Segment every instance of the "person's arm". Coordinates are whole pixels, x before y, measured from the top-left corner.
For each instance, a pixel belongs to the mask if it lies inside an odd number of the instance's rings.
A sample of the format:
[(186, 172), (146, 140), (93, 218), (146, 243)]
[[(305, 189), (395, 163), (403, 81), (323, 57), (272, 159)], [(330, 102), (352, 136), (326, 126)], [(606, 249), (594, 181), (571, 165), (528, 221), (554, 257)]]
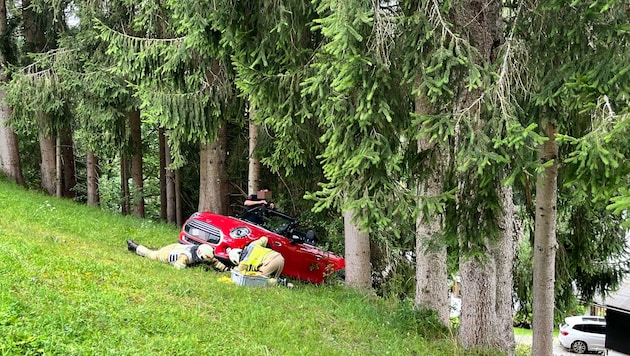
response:
[(262, 237), (257, 240), (256, 240), (250, 243), (255, 244), (264, 247), (266, 247), (268, 242), (268, 238), (266, 236), (262, 236)]
[(237, 267), (240, 272), (243, 273), (247, 270), (247, 265), (243, 263), (239, 263), (239, 265)]
[(267, 205), (268, 204), (266, 200), (254, 200), (248, 199), (244, 201), (244, 205), (247, 206), (263, 205)]
[(177, 257), (179, 258), (173, 263), (173, 266), (177, 269), (181, 269), (185, 268), (188, 263), (188, 258), (185, 254), (181, 254)]
[(259, 199), (258, 195), (254, 194), (253, 195), (249, 195), (243, 203), (245, 207), (250, 207), (254, 206), (263, 205), (268, 207), (273, 206), (273, 203), (269, 203), (266, 199)]
[(225, 265), (217, 259), (215, 258), (214, 258), (210, 261), (214, 269), (219, 270), (217, 271), (223, 272), (228, 271), (230, 268)]

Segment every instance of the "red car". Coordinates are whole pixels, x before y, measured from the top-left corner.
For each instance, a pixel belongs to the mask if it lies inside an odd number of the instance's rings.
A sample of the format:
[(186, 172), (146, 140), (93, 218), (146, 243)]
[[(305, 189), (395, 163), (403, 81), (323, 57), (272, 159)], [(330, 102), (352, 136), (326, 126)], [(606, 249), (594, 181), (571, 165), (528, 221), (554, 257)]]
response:
[(285, 259), (285, 263), (282, 274), (289, 277), (317, 284), (324, 282), (327, 277), (336, 271), (344, 269), (345, 263), (343, 258), (314, 246), (314, 234), (312, 230), (305, 234), (296, 230), (297, 220), (285, 214), (274, 210), (268, 209), (263, 206), (251, 210), (248, 214), (256, 217), (255, 221), (263, 221), (260, 225), (240, 217), (230, 217), (208, 212), (194, 213), (184, 224), (180, 233), (179, 242), (186, 244), (208, 244), (215, 248), (215, 257), (228, 266), (233, 265), (229, 259), (227, 248), (244, 248), (247, 244), (266, 235), (268, 239), (268, 246), (282, 254)]

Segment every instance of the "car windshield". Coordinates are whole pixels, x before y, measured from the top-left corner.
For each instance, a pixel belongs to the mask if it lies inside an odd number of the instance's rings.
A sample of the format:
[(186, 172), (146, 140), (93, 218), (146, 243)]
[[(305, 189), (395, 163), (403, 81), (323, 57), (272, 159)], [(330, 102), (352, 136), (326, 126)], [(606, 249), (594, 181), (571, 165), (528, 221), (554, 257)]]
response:
[(287, 219), (280, 216), (271, 216), (267, 218), (269, 219), (265, 219), (264, 226), (269, 230), (276, 232), (281, 232), (286, 230), (289, 226), (289, 225), (292, 221)]
[(271, 231), (281, 234), (287, 230), (291, 225), (295, 225), (297, 222), (297, 220), (290, 216), (278, 211), (269, 209), (262, 208), (262, 209), (257, 208), (250, 211), (250, 213), (256, 214), (262, 221), (255, 219), (246, 219), (252, 222), (257, 223), (262, 226)]

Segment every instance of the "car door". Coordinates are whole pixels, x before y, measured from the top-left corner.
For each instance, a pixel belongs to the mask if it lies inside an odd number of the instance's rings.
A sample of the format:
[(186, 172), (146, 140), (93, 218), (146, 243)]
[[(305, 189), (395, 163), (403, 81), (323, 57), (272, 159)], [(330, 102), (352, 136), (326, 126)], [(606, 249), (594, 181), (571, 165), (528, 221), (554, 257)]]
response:
[(325, 252), (311, 245), (292, 242), (288, 239), (277, 235), (269, 236), (269, 247), (281, 253), (285, 259), (285, 265), (283, 270), (283, 274), (295, 278), (308, 281), (314, 283), (321, 283), (325, 278), (328, 259)]
[(605, 340), (606, 332), (605, 325), (595, 324), (589, 325), (589, 335), (591, 340), (586, 343), (588, 343), (589, 351), (603, 351), (605, 347)]

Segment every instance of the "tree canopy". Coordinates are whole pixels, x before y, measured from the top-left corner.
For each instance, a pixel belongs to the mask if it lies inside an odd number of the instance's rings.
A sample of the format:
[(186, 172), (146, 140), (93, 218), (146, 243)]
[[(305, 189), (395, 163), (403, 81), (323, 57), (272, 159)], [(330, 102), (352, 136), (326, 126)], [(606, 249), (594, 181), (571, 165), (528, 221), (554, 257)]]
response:
[[(628, 272), (626, 230), (630, 225), (630, 173), (628, 133), (630, 125), (630, 11), (626, 0), (560, 0), (488, 2), (419, 0), (394, 2), (349, 0), (217, 1), (67, 1), (33, 0), (11, 10), (8, 37), (3, 39), (2, 52), (7, 59), (6, 102), (11, 108), (9, 124), (28, 148), (47, 138), (60, 140), (71, 130), (78, 152), (96, 152), (125, 185), (125, 155), (139, 149), (149, 155), (150, 167), (158, 166), (157, 137), (166, 136), (171, 169), (187, 169), (185, 189), (177, 195), (191, 201), (202, 200), (206, 186), (192, 184), (211, 160), (220, 160), (220, 178), (228, 176), (230, 198), (242, 196), (243, 164), (250, 154), (242, 149), (249, 114), (264, 134), (255, 152), (276, 185), (289, 191), (280, 195), (288, 205), (303, 199), (305, 208), (327, 216), (321, 224), (340, 235), (339, 223), (344, 212), (353, 211), (356, 225), (376, 243), (391, 244), (397, 251), (413, 249), (416, 223), (439, 218), (440, 229), (431, 240), (438, 248), (448, 248), (451, 270), (458, 268), (454, 260), (485, 262), (505, 229), (500, 220), (512, 204), (517, 205), (525, 243), (533, 244), (537, 202), (547, 199), (535, 187), (553, 177), (557, 200), (550, 202), (554, 216), (555, 290), (557, 304), (567, 308), (574, 298), (573, 285), (585, 301), (616, 287)], [(142, 117), (140, 142), (133, 142), (129, 112), (139, 112)], [(156, 168), (147, 168), (139, 177), (157, 186)], [(526, 282), (516, 280), (519, 298), (527, 298), (531, 275)], [(432, 181), (438, 189), (429, 196), (419, 187)], [(508, 187), (515, 193), (508, 203), (501, 189)], [(203, 156), (211, 151), (225, 150), (225, 156)], [(32, 181), (45, 180), (43, 174), (29, 173)], [(30, 172), (38, 172), (38, 164), (26, 161)]]

